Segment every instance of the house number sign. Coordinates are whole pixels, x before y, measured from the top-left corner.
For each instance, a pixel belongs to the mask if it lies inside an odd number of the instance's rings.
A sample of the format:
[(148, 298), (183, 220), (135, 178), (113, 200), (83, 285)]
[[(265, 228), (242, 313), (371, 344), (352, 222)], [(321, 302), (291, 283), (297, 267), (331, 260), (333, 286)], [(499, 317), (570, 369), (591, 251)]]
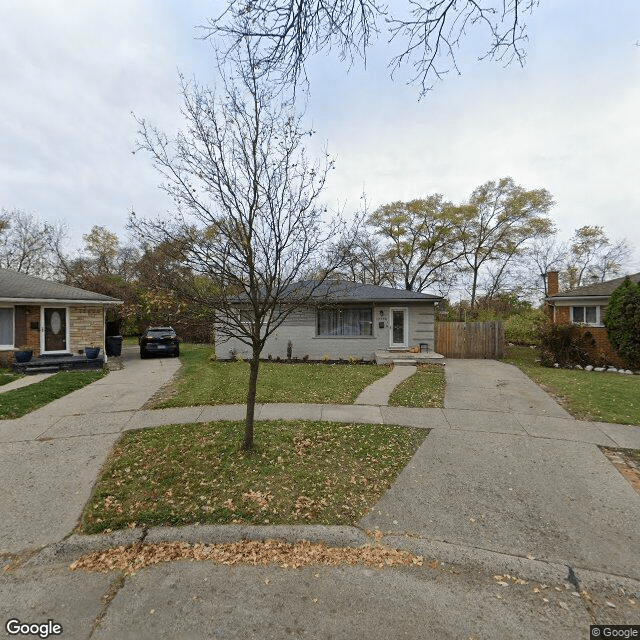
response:
[(59, 311), (54, 311), (51, 316), (50, 323), (52, 334), (56, 335), (60, 333), (62, 322), (61, 324), (61, 319)]

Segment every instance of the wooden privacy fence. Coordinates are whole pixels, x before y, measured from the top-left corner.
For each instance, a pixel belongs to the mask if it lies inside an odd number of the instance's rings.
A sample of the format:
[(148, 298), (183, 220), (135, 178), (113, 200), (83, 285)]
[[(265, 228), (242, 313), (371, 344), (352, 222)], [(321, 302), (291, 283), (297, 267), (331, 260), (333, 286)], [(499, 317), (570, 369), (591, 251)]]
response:
[(502, 322), (436, 322), (435, 327), (435, 352), (450, 358), (483, 358), (498, 359), (504, 356), (504, 327)]

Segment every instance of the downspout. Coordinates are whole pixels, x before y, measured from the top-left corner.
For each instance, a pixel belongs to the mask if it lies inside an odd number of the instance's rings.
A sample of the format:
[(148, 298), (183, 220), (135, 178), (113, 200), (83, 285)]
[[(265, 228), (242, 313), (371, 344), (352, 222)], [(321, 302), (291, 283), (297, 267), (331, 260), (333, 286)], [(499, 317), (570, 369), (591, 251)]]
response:
[(103, 313), (103, 335), (104, 357), (104, 363), (106, 364), (108, 360), (107, 352), (106, 347), (106, 305), (104, 304), (102, 305)]

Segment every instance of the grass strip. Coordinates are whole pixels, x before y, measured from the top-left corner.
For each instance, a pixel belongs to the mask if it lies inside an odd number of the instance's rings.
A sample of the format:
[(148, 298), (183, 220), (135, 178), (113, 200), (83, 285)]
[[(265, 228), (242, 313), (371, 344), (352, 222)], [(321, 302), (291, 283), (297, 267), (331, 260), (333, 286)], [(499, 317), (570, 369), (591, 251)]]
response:
[(7, 371), (0, 371), (0, 386), (5, 385), (21, 377), (19, 374), (11, 373)]
[(418, 366), (416, 373), (402, 382), (392, 393), (389, 400), (390, 406), (418, 407), (423, 408), (443, 408), (443, 403), (446, 383), (444, 369), (441, 365), (425, 364)]
[(524, 373), (559, 399), (570, 413), (578, 419), (614, 423), (640, 425), (640, 376), (623, 375), (614, 373), (543, 367), (537, 360), (539, 356), (537, 350), (526, 347), (507, 347), (504, 361), (519, 367)]
[(346, 525), (356, 523), (383, 494), (410, 459), (428, 431), (397, 426), (278, 420), (257, 422), (255, 426), (258, 448), (250, 453), (239, 451), (245, 423), (232, 421), (163, 426), (124, 434), (111, 453), (81, 518), (80, 531), (89, 534), (136, 526), (203, 524), (309, 524)]
[(18, 418), (72, 392), (81, 388), (103, 377), (107, 371), (99, 371), (65, 372), (60, 372), (37, 383), (0, 394), (0, 418), (5, 419)]
[[(257, 393), (257, 403), (320, 403), (351, 404), (365, 387), (388, 373), (390, 369), (384, 365), (283, 363), (263, 362), (260, 366)], [(151, 406), (157, 408), (245, 403), (248, 389), (249, 367), (248, 362), (223, 362), (212, 359), (214, 352), (213, 347), (204, 345), (182, 345), (181, 350), (181, 368), (169, 394), (155, 401)]]

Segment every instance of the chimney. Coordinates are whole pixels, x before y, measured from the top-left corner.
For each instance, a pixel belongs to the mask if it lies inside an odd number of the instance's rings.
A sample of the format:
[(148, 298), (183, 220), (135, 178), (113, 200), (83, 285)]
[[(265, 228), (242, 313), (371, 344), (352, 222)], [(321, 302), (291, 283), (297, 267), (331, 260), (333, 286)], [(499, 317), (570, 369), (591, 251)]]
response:
[(547, 287), (547, 295), (552, 296), (559, 293), (558, 275), (559, 275), (557, 271), (550, 271), (546, 273)]

